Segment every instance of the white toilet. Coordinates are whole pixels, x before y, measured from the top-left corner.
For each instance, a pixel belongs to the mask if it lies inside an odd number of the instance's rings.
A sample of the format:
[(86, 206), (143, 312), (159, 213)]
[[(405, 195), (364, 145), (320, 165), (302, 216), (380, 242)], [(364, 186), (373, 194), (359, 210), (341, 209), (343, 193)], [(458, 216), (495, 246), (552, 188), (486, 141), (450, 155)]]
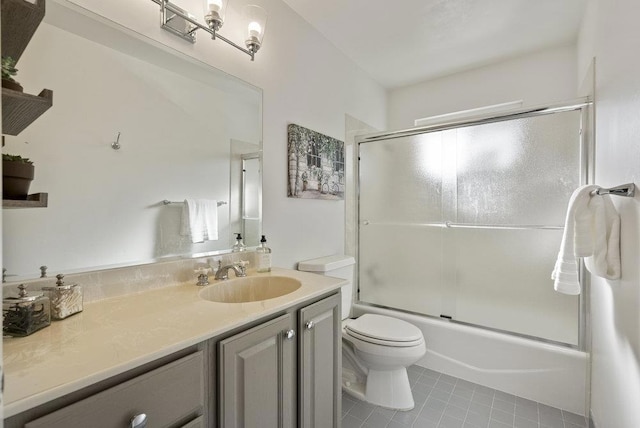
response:
[(353, 297), (353, 273), (355, 261), (352, 256), (330, 256), (299, 262), (298, 270), (316, 273), (348, 280), (348, 284), (342, 287), (342, 369), (342, 382), (343, 390), (361, 400), (391, 409), (410, 410), (415, 406), (407, 375), (406, 368), (420, 359), (426, 352), (425, 342), (421, 330), (408, 322), (391, 317), (373, 314), (366, 314), (356, 319), (349, 319)]

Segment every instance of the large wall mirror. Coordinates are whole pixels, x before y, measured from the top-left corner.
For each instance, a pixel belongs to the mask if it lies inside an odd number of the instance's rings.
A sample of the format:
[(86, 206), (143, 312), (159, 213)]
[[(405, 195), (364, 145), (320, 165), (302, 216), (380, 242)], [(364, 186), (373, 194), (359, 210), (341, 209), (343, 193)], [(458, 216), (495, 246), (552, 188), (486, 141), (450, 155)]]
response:
[[(51, 1), (47, 5), (47, 15), (19, 62), (17, 79), (29, 93), (38, 93), (43, 87), (54, 91), (54, 106), (17, 137), (7, 137), (3, 153), (17, 154), (33, 159), (36, 174), (29, 193), (48, 192), (48, 208), (6, 209), (3, 215), (3, 247), (7, 281), (37, 277), (41, 265), (48, 265), (50, 275), (153, 262), (162, 259), (225, 251), (231, 248), (235, 232), (244, 232), (248, 246), (257, 244), (261, 227), (261, 183), (262, 95), (261, 90), (149, 39), (122, 28), (78, 7)], [(190, 237), (180, 234), (184, 199), (211, 199), (222, 203), (218, 209), (218, 239), (193, 244)], [(119, 133), (120, 150), (111, 148)]]

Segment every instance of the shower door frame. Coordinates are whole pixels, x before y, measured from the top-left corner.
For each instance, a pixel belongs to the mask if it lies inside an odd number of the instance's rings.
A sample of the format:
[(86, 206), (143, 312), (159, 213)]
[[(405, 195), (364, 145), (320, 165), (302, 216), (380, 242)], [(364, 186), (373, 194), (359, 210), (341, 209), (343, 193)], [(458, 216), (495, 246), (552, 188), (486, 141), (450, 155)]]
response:
[(579, 279), (584, 291), (579, 295), (578, 313), (578, 346), (574, 345), (501, 329), (494, 328), (407, 310), (360, 301), (360, 277), (359, 273), (360, 259), (360, 227), (361, 223), (360, 212), (360, 145), (373, 142), (418, 135), (470, 126), (480, 125), (571, 111), (580, 111), (579, 148), (580, 169), (579, 173), (580, 185), (593, 183), (595, 171), (595, 155), (593, 124), (591, 116), (593, 102), (590, 98), (586, 97), (565, 102), (526, 108), (521, 108), (497, 114), (475, 116), (468, 118), (399, 130), (378, 132), (355, 137), (356, 151), (355, 155), (356, 195), (356, 225), (355, 230), (357, 246), (356, 253), (357, 266), (355, 279), (356, 285), (356, 303), (367, 306), (389, 309), (405, 313), (427, 317), (445, 322), (449, 322), (497, 332), (555, 345), (584, 351), (587, 345), (586, 328), (588, 320), (588, 297), (590, 286), (590, 278), (582, 260), (580, 258)]

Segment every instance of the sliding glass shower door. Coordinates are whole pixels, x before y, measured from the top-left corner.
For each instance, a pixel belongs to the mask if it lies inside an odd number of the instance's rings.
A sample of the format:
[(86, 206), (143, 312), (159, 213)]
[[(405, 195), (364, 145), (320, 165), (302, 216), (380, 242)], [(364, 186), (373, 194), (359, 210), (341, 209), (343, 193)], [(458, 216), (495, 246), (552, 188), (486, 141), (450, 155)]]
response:
[(582, 110), (575, 110), (414, 134), (359, 141), (359, 299), (363, 302), (434, 316), (569, 344), (577, 345), (579, 338), (579, 298), (555, 293), (550, 277), (560, 244), (567, 203), (573, 190), (579, 186), (584, 176), (580, 137)]

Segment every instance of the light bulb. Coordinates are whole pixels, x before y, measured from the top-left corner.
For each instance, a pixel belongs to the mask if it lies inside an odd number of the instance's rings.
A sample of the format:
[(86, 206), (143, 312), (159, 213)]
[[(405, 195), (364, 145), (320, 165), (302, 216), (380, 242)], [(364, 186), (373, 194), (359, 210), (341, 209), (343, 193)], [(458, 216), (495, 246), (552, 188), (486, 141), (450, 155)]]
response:
[(262, 29), (261, 25), (257, 22), (253, 21), (248, 24), (248, 33), (250, 37), (255, 37), (259, 38), (261, 33), (262, 33)]
[(207, 0), (207, 4), (209, 12), (214, 12), (219, 13), (222, 8), (222, 1), (220, 0)]

